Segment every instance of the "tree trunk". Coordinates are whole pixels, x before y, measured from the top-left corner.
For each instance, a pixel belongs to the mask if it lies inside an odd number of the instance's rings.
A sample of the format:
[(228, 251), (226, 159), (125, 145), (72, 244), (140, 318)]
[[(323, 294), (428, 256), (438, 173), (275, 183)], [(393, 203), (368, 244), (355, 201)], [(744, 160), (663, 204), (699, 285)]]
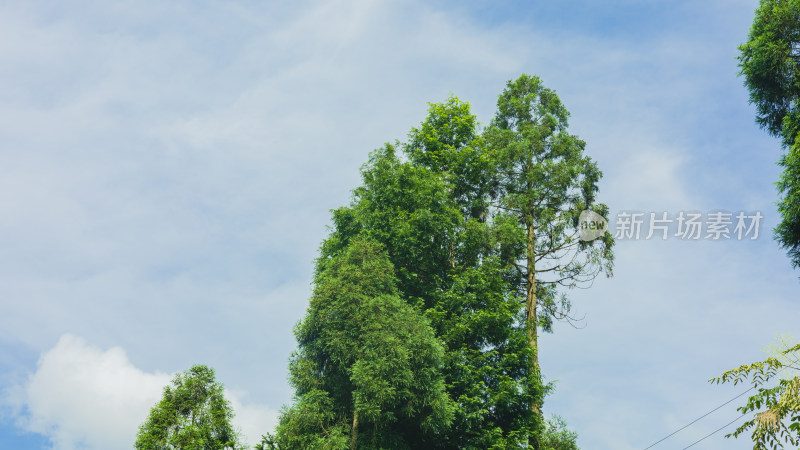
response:
[[(540, 379), (540, 369), (538, 357), (538, 324), (535, 267), (535, 240), (533, 223), (526, 224), (527, 240), (527, 252), (526, 279), (527, 283), (526, 308), (526, 316), (528, 327), (528, 334), (529, 344), (532, 348), (533, 356), (531, 366), (531, 375)], [(534, 400), (531, 404), (531, 412), (541, 420), (541, 411), (539, 405), (541, 391), (537, 391), (534, 395)], [(535, 450), (539, 450), (541, 446), (538, 435), (534, 435), (529, 438), (529, 443)]]
[(350, 448), (354, 450), (356, 449), (356, 444), (358, 432), (357, 430), (358, 426), (358, 411), (354, 408), (353, 420), (351, 432)]
[[(527, 238), (527, 276), (526, 314), (527, 322), (529, 326), (528, 333), (529, 344), (533, 350), (532, 370), (538, 374), (540, 368), (538, 358), (538, 327), (537, 306), (536, 287), (535, 264), (535, 245), (534, 228), (532, 224), (526, 224)], [(538, 405), (533, 404), (532, 409), (537, 415), (540, 411)]]

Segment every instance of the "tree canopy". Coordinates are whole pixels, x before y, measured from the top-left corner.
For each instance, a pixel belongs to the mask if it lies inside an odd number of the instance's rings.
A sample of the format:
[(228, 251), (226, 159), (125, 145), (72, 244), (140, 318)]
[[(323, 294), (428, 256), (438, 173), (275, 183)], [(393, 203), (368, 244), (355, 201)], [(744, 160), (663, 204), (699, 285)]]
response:
[(786, 137), (785, 145), (791, 145), (797, 133), (798, 120), (800, 112), (800, 55), (800, 0), (761, 0), (753, 21), (747, 42), (739, 46), (740, 54), (738, 58), (741, 74), (745, 76), (745, 84), (750, 92), (750, 101), (757, 107), (757, 122), (772, 135)]
[(421, 448), (417, 443), (426, 435), (433, 438), (451, 423), (454, 407), (446, 392), (441, 370), (443, 349), (427, 319), (398, 296), (393, 267), (381, 245), (367, 238), (356, 238), (339, 254), (325, 261), (315, 280), (315, 287), (306, 318), (297, 326), (298, 349), (290, 364), (290, 380), (296, 391), (296, 403), (282, 415), (275, 439), (279, 448), (296, 449), (327, 448)]
[(577, 439), (577, 433), (569, 430), (564, 419), (556, 415), (546, 421), (546, 427), (541, 441), (541, 448), (544, 450), (578, 450)]
[(778, 205), (781, 221), (775, 230), (775, 238), (786, 250), (794, 266), (800, 269), (800, 0), (761, 0), (746, 42), (739, 46), (739, 66), (750, 94), (750, 102), (755, 104), (757, 111), (756, 122), (773, 136), (781, 137), (783, 146), (788, 151), (778, 160), (783, 172), (776, 184), (781, 195)]
[(590, 241), (579, 240), (578, 221), (581, 212), (590, 209), (603, 216), (608, 216), (608, 206), (596, 202), (597, 185), (602, 175), (596, 164), (584, 153), (585, 142), (568, 132), (568, 112), (554, 91), (544, 87), (539, 77), (524, 75), (509, 84), (498, 99), (498, 111), (486, 134), (498, 193), (495, 200), (497, 210), (495, 221), (503, 231), (499, 245), (503, 260), (521, 275), (517, 289), (525, 299), (531, 344), (535, 347), (535, 334), (539, 325), (549, 331), (553, 318), (568, 318), (569, 304), (564, 297), (556, 301), (558, 287), (572, 288), (584, 285), (603, 271), (610, 276), (613, 265), (613, 237), (608, 231), (598, 239)]
[(600, 171), (584, 151), (585, 143), (567, 132), (567, 111), (553, 91), (545, 88), (537, 77), (525, 75), (510, 82), (498, 101), (498, 114), (489, 126), (482, 129), (468, 104), (455, 97), (430, 105), (427, 118), (411, 130), (405, 143), (386, 144), (372, 153), (361, 171), (362, 185), (354, 189), (351, 203), (332, 211), (332, 230), (322, 244), (315, 270), (315, 288), (306, 317), (297, 328), (298, 351), (289, 365), (296, 396), (293, 405), (284, 411), (276, 436), (268, 436), (261, 447), (296, 448), (337, 448), (381, 445), (393, 448), (468, 449), (535, 447), (576, 448), (572, 434), (544, 421), (541, 408), (549, 386), (543, 382), (538, 362), (537, 329), (551, 330), (552, 320), (569, 318), (569, 302), (562, 288), (576, 287), (611, 268), (613, 239), (608, 232), (595, 241), (580, 241), (577, 230), (579, 213), (587, 209), (606, 215), (608, 207), (595, 201)]
[(230, 403), (224, 398), (222, 385), (216, 382), (213, 369), (204, 365), (195, 365), (188, 370), (175, 376), (170, 385), (164, 388), (162, 399), (151, 410), (147, 419), (140, 427), (134, 446), (137, 450), (194, 449), (212, 450), (225, 449), (240, 449), (244, 448), (239, 441), (239, 435), (231, 424), (234, 414)]

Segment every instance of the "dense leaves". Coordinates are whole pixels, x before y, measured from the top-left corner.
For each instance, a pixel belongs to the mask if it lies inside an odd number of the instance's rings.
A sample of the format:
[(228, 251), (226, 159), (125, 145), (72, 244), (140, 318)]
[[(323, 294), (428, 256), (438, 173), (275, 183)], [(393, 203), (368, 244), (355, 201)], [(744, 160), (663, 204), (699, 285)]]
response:
[(454, 407), (446, 392), (441, 370), (443, 350), (426, 318), (398, 296), (393, 267), (381, 245), (368, 238), (355, 238), (340, 253), (327, 260), (315, 279), (315, 289), (306, 318), (297, 326), (298, 350), (290, 364), (291, 381), (296, 391), (296, 403), (282, 414), (275, 441), (281, 449), (335, 448), (421, 448), (417, 442), (427, 436), (433, 439), (451, 423)]
[[(316, 267), (315, 288), (307, 316), (297, 329), (299, 348), (289, 367), (297, 401), (283, 413), (277, 435), (265, 437), (262, 448), (357, 448), (500, 449), (525, 447), (544, 448), (545, 436), (558, 436), (569, 445), (571, 435), (542, 420), (541, 407), (549, 387), (543, 384), (537, 360), (536, 328), (549, 330), (552, 320), (567, 317), (569, 302), (557, 286), (571, 287), (593, 278), (602, 269), (611, 270), (613, 241), (607, 233), (596, 245), (575, 239), (579, 211), (590, 208), (604, 214), (607, 208), (594, 203), (600, 172), (584, 152), (584, 143), (566, 132), (566, 110), (552, 91), (543, 88), (537, 77), (522, 76), (500, 96), (498, 117), (487, 130), (481, 129), (468, 104), (455, 97), (430, 105), (428, 117), (410, 132), (407, 144), (388, 144), (373, 152), (361, 171), (363, 184), (354, 190), (352, 203), (333, 211), (331, 232), (322, 245)], [(531, 271), (553, 272), (554, 277), (531, 283)], [(571, 261), (557, 262), (566, 255)]]
[[(796, 123), (800, 109), (798, 102), (800, 98), (800, 0), (762, 0), (756, 12), (747, 42), (739, 46), (740, 53), (739, 58), (741, 72), (745, 77), (745, 84), (750, 92), (750, 101), (757, 107), (757, 122), (772, 135), (792, 138), (797, 131)], [(794, 141), (786, 141), (790, 144)], [(795, 122), (791, 124), (786, 121)]]
[[(498, 111), (485, 136), (491, 167), (492, 185), (497, 186), (496, 213), (493, 221), (498, 231), (498, 255), (515, 276), (510, 279), (510, 287), (524, 303), (529, 345), (533, 352), (531, 376), (539, 378), (538, 347), (538, 327), (550, 331), (553, 319), (569, 319), (570, 302), (560, 288), (570, 288), (587, 285), (603, 270), (610, 276), (613, 262), (613, 238), (608, 231), (597, 240), (585, 241), (579, 239), (578, 221), (581, 211), (592, 210), (603, 216), (607, 216), (608, 208), (595, 202), (598, 181), (602, 175), (594, 162), (584, 154), (585, 142), (567, 131), (568, 112), (554, 91), (544, 87), (539, 77), (523, 75), (509, 83), (498, 99)], [(538, 390), (531, 407), (540, 422), (544, 391)], [(539, 448), (535, 435), (532, 444)]]
[(778, 203), (778, 210), (782, 219), (775, 231), (776, 240), (786, 249), (794, 267), (800, 268), (800, 136), (795, 143), (781, 159), (779, 164), (784, 168), (776, 185), (783, 196)]
[(757, 123), (772, 135), (782, 138), (783, 145), (788, 151), (779, 161), (784, 170), (777, 184), (781, 197), (778, 208), (782, 221), (775, 230), (775, 238), (787, 251), (794, 266), (800, 268), (800, 214), (798, 210), (800, 202), (800, 0), (761, 0), (748, 37), (748, 41), (740, 46), (739, 66), (750, 94), (750, 102), (757, 106)]
[[(778, 161), (783, 170), (776, 184), (781, 195), (778, 205), (781, 221), (775, 229), (775, 239), (786, 249), (794, 267), (800, 268), (800, 0), (761, 0), (746, 43), (740, 45), (739, 66), (750, 94), (750, 102), (757, 106), (757, 123), (772, 135), (781, 138), (786, 152)], [(782, 448), (787, 444), (797, 447), (800, 441), (800, 345), (784, 349), (776, 357), (730, 370), (712, 381), (720, 383), (731, 382), (735, 384), (749, 380), (758, 391), (740, 410), (744, 414), (758, 411), (754, 418), (746, 422), (730, 435), (738, 436), (751, 428), (755, 449)]]
[(569, 430), (565, 421), (559, 416), (554, 416), (546, 421), (546, 427), (542, 439), (542, 450), (578, 450), (577, 441), (577, 434)]
[(179, 374), (173, 379), (171, 384), (165, 387), (161, 401), (153, 407), (145, 423), (140, 427), (134, 447), (139, 450), (193, 449), (214, 450), (232, 448), (238, 449), (244, 448), (239, 442), (238, 434), (230, 423), (234, 415), (229, 402), (224, 398), (222, 385), (216, 382), (213, 369), (203, 365), (195, 365), (187, 371)]

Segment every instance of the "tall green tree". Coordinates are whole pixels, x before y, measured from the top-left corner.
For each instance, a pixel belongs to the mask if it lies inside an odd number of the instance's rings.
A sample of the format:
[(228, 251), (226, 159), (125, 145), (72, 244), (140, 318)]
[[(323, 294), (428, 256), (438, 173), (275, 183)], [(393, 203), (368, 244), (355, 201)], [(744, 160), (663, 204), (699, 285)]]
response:
[(428, 321), (419, 311), (399, 297), (394, 269), (382, 245), (367, 237), (356, 237), (337, 254), (323, 257), (315, 281), (314, 293), (306, 317), (297, 327), (298, 350), (290, 362), (290, 380), (295, 389), (296, 403), (283, 412), (274, 440), (276, 447), (284, 449), (342, 448), (359, 449), (390, 448), (423, 448), (418, 443), (425, 439), (435, 440), (452, 421), (454, 405), (447, 395), (441, 369), (444, 350)]
[[(474, 214), (472, 206), (485, 202), (474, 193), (486, 191), (480, 179), (486, 176), (479, 163), (477, 125), (466, 104), (452, 97), (445, 103), (431, 105), (429, 116), (419, 128), (412, 129), (408, 144), (402, 147), (411, 161), (403, 161), (397, 154), (395, 146), (387, 145), (373, 153), (362, 171), (363, 185), (355, 189), (352, 205), (333, 211), (333, 230), (323, 244), (318, 271), (325, 267), (328, 255), (334, 255), (359, 236), (368, 236), (384, 245), (397, 274), (399, 294), (408, 302), (421, 310), (429, 318), (436, 333), (445, 343), (445, 365), (443, 369), (448, 394), (457, 404), (454, 421), (441, 436), (420, 443), (420, 448), (509, 448), (525, 443), (535, 430), (535, 421), (529, 407), (535, 388), (528, 385), (539, 380), (528, 375), (531, 352), (527, 344), (521, 306), (508, 289), (505, 270), (494, 253), (495, 239), (484, 214)], [(425, 152), (433, 149), (439, 153), (436, 164), (425, 162)], [(455, 130), (466, 135), (459, 137), (438, 128)], [(470, 124), (466, 127), (453, 126), (452, 121)], [(468, 183), (458, 173), (471, 173)], [(429, 138), (424, 140), (418, 135), (423, 129)], [(447, 139), (447, 144), (438, 143), (436, 139)], [(424, 142), (424, 147), (413, 147), (418, 142)]]
[(170, 385), (164, 388), (162, 399), (151, 410), (147, 419), (140, 427), (134, 446), (137, 450), (194, 449), (208, 450), (245, 448), (239, 441), (239, 435), (230, 422), (235, 415), (230, 404), (224, 397), (222, 385), (215, 381), (214, 369), (203, 365), (195, 365), (188, 370), (175, 376)]
[[(354, 190), (352, 203), (333, 211), (331, 232), (322, 244), (315, 274), (320, 281), (356, 243), (366, 240), (381, 245), (394, 271), (397, 297), (426, 317), (444, 348), (441, 371), (448, 397), (455, 404), (451, 423), (433, 433), (417, 433), (415, 442), (405, 434), (402, 441), (414, 448), (468, 449), (541, 447), (538, 440), (548, 432), (539, 410), (548, 387), (542, 384), (531, 332), (524, 277), (518, 269), (527, 248), (520, 217), (508, 209), (516, 192), (508, 188), (509, 166), (502, 158), (508, 155), (499, 137), (503, 127), (493, 124), (489, 132), (481, 129), (468, 104), (453, 96), (442, 103), (430, 104), (428, 117), (418, 127), (412, 128), (406, 144), (387, 145), (373, 152), (361, 171), (363, 184)], [(266, 439), (261, 447), (287, 445), (287, 439), (297, 439), (293, 445), (338, 448), (352, 437), (353, 410), (343, 410), (334, 405), (349, 405), (346, 395), (335, 401), (332, 387), (353, 385), (351, 380), (324, 372), (331, 385), (323, 390), (299, 375), (302, 361), (313, 361), (315, 357), (296, 357), (292, 362), (292, 373), (298, 397), (294, 406), (284, 414), (278, 436)], [(539, 313), (536, 325), (548, 329), (552, 320), (566, 315), (566, 300), (557, 300), (554, 289), (543, 282), (536, 285)], [(579, 185), (555, 191), (568, 191), (559, 201), (575, 209), (592, 203), (598, 172), (592, 172), (595, 181), (581, 184), (583, 173), (568, 178)], [(579, 250), (610, 268), (610, 253), (604, 254), (586, 242)], [(357, 442), (379, 439), (397, 432), (385, 427), (366, 438), (359, 430)], [(579, 201), (572, 198), (584, 187), (591, 191)], [(574, 263), (563, 266), (588, 278), (589, 272), (576, 270)], [(321, 374), (318, 365), (311, 365), (310, 374)], [(561, 164), (557, 156), (542, 166)], [(547, 190), (548, 180), (539, 180), (541, 190)], [(604, 214), (602, 205), (591, 207)], [(298, 339), (307, 334), (298, 330)], [(399, 147), (407, 159), (396, 152)]]
[(787, 152), (778, 163), (784, 168), (777, 185), (781, 196), (777, 209), (781, 215), (781, 222), (775, 230), (775, 238), (787, 251), (794, 267), (800, 268), (800, 197), (800, 0), (761, 0), (746, 42), (739, 46), (739, 66), (750, 94), (750, 102), (755, 104), (757, 111), (756, 122), (771, 135), (782, 138), (782, 143)]
[(433, 293), (427, 313), (448, 346), (448, 365), (445, 373), (448, 381), (448, 391), (459, 404), (454, 424), (440, 448), (508, 448), (523, 445), (534, 435), (542, 431), (530, 407), (543, 389), (539, 377), (531, 376), (532, 349), (527, 345), (523, 309), (509, 285), (509, 273), (498, 256), (497, 233), (492, 219), (491, 200), (496, 191), (491, 164), (479, 125), (468, 104), (450, 96), (445, 102), (431, 104), (428, 116), (419, 127), (412, 129), (404, 149), (413, 165), (443, 179), (450, 199), (461, 210), (461, 215), (449, 229), (453, 237), (448, 240), (449, 272), (439, 289)]
[[(579, 238), (579, 216), (582, 211), (590, 210), (607, 217), (608, 206), (596, 202), (597, 184), (602, 175), (596, 164), (584, 153), (585, 142), (568, 132), (568, 112), (554, 91), (545, 87), (537, 76), (523, 75), (509, 83), (498, 99), (496, 116), (485, 134), (498, 190), (495, 200), (497, 213), (494, 218), (499, 236), (500, 256), (514, 274), (510, 284), (524, 303), (529, 345), (532, 350), (532, 376), (540, 376), (538, 353), (538, 328), (550, 330), (553, 319), (569, 319), (569, 302), (561, 288), (571, 288), (586, 285), (603, 271), (610, 277), (613, 263), (613, 236), (608, 232), (594, 241), (584, 241)], [(531, 407), (539, 417), (544, 393), (542, 392)]]
[(786, 448), (785, 443), (797, 449), (800, 445), (800, 344), (796, 345), (786, 345), (774, 355), (763, 361), (750, 364), (745, 364), (735, 369), (727, 371), (720, 376), (709, 381), (713, 383), (730, 383), (736, 384), (750, 382), (758, 393), (749, 397), (747, 403), (738, 409), (744, 416), (756, 412), (755, 417), (749, 420), (725, 437), (737, 437), (750, 429), (755, 450)]

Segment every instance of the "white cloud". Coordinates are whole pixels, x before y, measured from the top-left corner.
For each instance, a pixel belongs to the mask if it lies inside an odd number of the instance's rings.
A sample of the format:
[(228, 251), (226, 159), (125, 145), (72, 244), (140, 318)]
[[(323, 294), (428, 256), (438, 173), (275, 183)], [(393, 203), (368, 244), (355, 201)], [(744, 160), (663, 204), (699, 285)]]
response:
[[(19, 412), (18, 425), (27, 430), (48, 436), (56, 450), (66, 450), (78, 448), (106, 450), (131, 448), (139, 426), (146, 418), (150, 409), (160, 398), (163, 387), (169, 383), (172, 376), (163, 372), (146, 373), (133, 365), (122, 348), (116, 347), (104, 350), (89, 344), (81, 338), (70, 334), (64, 334), (55, 346), (41, 355), (37, 369), (24, 385), (12, 389), (12, 399)], [(244, 403), (238, 398), (244, 394), (226, 390), (226, 396), (231, 402), (237, 414), (234, 423), (254, 444), (263, 433), (273, 430), (278, 413), (260, 405)]]
[(41, 355), (36, 372), (32, 374), (25, 386), (18, 389), (25, 412), (19, 423), (27, 430), (47, 435), (57, 449), (72, 449), (82, 443), (91, 448), (129, 448), (135, 437), (138, 425), (145, 419), (150, 408), (158, 399), (162, 389), (170, 380), (170, 375), (162, 373), (145, 373), (133, 366), (122, 348), (116, 347), (104, 351), (89, 345), (81, 338), (68, 334), (61, 337), (55, 347)]
[(240, 395), (232, 391), (226, 390), (225, 396), (231, 403), (236, 415), (233, 421), (234, 426), (242, 433), (242, 440), (250, 445), (254, 445), (260, 441), (262, 435), (273, 431), (278, 422), (278, 411), (267, 408), (261, 405), (241, 403)]

